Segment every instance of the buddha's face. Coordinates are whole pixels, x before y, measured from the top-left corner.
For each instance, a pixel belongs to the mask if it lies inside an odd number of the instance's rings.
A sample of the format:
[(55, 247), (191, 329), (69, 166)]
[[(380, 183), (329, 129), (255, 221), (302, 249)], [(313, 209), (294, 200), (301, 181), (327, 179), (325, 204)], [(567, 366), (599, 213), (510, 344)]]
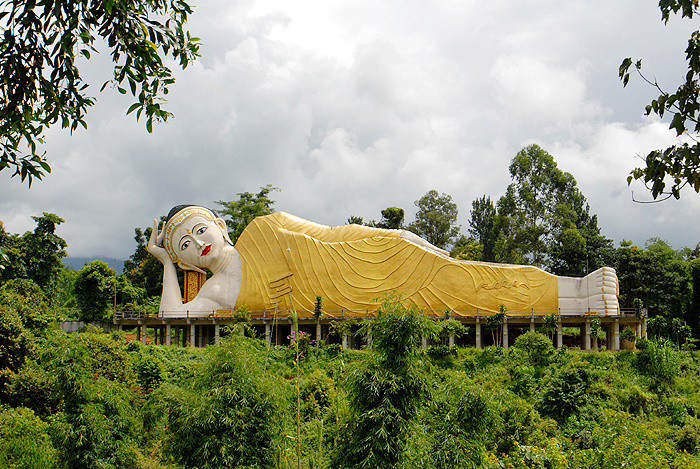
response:
[(209, 211), (200, 207), (188, 207), (174, 217), (168, 224), (172, 222), (172, 226), (166, 226), (166, 247), (172, 259), (184, 268), (212, 269), (220, 258), (225, 247), (230, 243), (224, 221), (216, 217)]

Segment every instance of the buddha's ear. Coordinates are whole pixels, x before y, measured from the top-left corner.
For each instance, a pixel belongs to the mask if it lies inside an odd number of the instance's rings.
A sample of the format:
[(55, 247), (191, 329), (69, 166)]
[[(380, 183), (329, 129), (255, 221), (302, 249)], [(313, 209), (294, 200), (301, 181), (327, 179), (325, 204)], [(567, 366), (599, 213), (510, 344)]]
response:
[(196, 266), (182, 262), (183, 261), (178, 261), (177, 263), (179, 267), (185, 270), (189, 270), (196, 271), (203, 274), (206, 274), (206, 272), (200, 268)]
[(227, 226), (225, 222), (222, 218), (216, 218), (214, 222), (218, 225), (222, 232), (227, 243), (233, 246), (234, 244), (230, 238), (228, 231)]

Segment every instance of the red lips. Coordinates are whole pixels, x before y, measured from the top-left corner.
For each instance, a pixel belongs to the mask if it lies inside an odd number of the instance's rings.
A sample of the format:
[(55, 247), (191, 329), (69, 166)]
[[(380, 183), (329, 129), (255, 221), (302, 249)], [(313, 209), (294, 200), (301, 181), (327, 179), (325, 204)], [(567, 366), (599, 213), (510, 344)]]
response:
[(204, 247), (200, 255), (200, 256), (204, 256), (208, 254), (210, 252), (211, 248), (211, 244), (209, 244)]

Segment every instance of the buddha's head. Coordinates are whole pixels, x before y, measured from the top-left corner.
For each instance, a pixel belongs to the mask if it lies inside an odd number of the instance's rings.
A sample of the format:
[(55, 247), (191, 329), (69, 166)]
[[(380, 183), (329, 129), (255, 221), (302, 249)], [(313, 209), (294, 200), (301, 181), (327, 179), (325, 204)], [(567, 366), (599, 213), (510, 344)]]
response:
[(217, 263), (227, 245), (233, 245), (228, 233), (224, 220), (218, 217), (209, 209), (194, 205), (179, 205), (170, 210), (158, 241), (165, 249), (173, 262), (183, 269), (203, 272)]

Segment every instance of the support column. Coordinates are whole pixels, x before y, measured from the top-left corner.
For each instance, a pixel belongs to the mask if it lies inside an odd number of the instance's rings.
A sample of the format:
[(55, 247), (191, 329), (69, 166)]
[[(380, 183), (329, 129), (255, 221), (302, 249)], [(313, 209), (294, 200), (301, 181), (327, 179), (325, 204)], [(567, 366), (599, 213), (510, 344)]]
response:
[(561, 348), (563, 344), (563, 336), (562, 325), (561, 316), (557, 316), (557, 348)]
[(427, 337), (423, 335), (422, 337), (421, 335), (421, 344), (423, 350), (427, 349)]
[(219, 344), (220, 340), (220, 325), (217, 323), (214, 324), (214, 329), (215, 343), (218, 344)]
[(455, 340), (455, 335), (451, 333), (448, 339), (448, 345), (453, 348)]
[(271, 339), (272, 341), (271, 334), (271, 328), (269, 323), (265, 323), (265, 339), (269, 347), (271, 344)]
[(641, 335), (643, 338), (648, 339), (647, 328), (647, 317), (645, 313), (642, 319), (641, 330), (642, 328), (642, 335)]
[(320, 344), (322, 333), (321, 323), (317, 321), (316, 326), (316, 333), (315, 338), (317, 346), (319, 344)]
[(244, 337), (246, 336), (245, 329), (245, 327), (242, 323), (241, 326), (240, 335)]
[(343, 334), (342, 339), (342, 349), (347, 349), (348, 342), (348, 338), (347, 334)]
[(508, 326), (507, 318), (505, 315), (504, 318), (502, 326), (502, 345), (504, 349), (508, 349), (509, 347)]
[(141, 342), (141, 328), (139, 324), (136, 329), (137, 341)]
[(477, 315), (475, 326), (475, 345), (477, 349), (482, 349), (482, 340), (481, 333), (482, 329), (481, 326), (480, 319)]
[(535, 324), (535, 319), (533, 315), (530, 320), (530, 325), (529, 330), (530, 332), (534, 332), (536, 331)]
[(584, 326), (583, 343), (583, 350), (590, 350), (591, 340), (591, 321), (590, 317), (586, 317)]
[(367, 330), (367, 338), (366, 336), (368, 346), (371, 345), (373, 339), (372, 334), (372, 329), (370, 325)]
[(619, 350), (620, 348), (619, 320), (620, 319), (616, 318), (614, 320), (613, 327), (612, 350)]
[(189, 325), (189, 343), (190, 347), (196, 347), (196, 346), (195, 323), (194, 325), (193, 323)]
[(171, 324), (167, 323), (165, 327), (166, 332), (165, 333), (165, 344), (166, 346), (170, 346), (171, 345), (171, 341), (172, 331)]
[(147, 329), (146, 324), (143, 324), (141, 327), (142, 331), (141, 332), (141, 341), (143, 345), (146, 345), (147, 343)]

